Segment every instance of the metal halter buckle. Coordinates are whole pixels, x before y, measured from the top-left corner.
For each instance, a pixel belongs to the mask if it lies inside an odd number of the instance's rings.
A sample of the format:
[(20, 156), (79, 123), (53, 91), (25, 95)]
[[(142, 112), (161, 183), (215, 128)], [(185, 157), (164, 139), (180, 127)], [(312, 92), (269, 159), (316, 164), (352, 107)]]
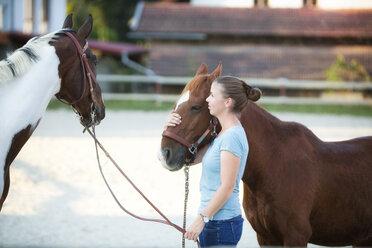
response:
[(196, 153), (197, 149), (198, 148), (193, 145), (195, 144), (191, 144), (191, 145), (188, 150), (189, 150), (190, 153), (194, 155)]

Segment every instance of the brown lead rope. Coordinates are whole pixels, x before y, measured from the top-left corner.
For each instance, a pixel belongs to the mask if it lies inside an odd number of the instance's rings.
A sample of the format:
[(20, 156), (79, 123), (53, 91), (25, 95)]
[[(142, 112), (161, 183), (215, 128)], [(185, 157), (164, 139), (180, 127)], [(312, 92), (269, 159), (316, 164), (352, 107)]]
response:
[[(131, 216), (140, 220), (145, 221), (156, 222), (168, 225), (173, 227), (179, 231), (183, 234), (186, 232), (185, 229), (173, 223), (154, 205), (138, 188), (123, 171), (105, 149), (102, 145), (97, 139), (95, 135), (95, 130), (94, 125), (92, 128), (93, 134), (90, 129), (86, 127), (85, 128), (91, 136), (94, 139), (95, 143), (96, 155), (99, 168), (100, 172), (105, 183), (115, 201), (124, 212)], [(158, 212), (158, 214), (165, 220), (157, 219), (144, 218), (134, 214), (129, 211), (124, 207), (122, 205), (117, 198), (108, 183), (104, 175), (100, 161), (98, 149), (98, 145), (109, 160), (114, 164), (117, 169), (122, 175), (132, 186), (148, 203), (152, 208)], [(200, 248), (200, 244), (198, 240), (197, 243), (198, 247)]]

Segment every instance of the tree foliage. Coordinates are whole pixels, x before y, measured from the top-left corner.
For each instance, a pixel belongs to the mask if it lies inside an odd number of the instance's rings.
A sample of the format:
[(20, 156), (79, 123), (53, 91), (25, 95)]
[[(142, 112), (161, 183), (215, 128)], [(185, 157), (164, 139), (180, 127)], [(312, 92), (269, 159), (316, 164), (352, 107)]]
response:
[(325, 71), (327, 78), (328, 81), (336, 81), (359, 82), (370, 82), (371, 80), (369, 75), (367, 71), (364, 66), (360, 64), (357, 60), (353, 59), (349, 62), (346, 61), (343, 55), (338, 55), (334, 62), (330, 67), (330, 68)]
[(137, 4), (140, 0), (67, 0), (67, 14), (73, 13), (74, 26), (79, 26), (83, 24), (89, 13), (93, 15), (94, 23), (94, 27), (90, 37), (91, 38), (104, 41), (126, 41), (126, 35), (130, 30), (128, 23), (133, 16)]

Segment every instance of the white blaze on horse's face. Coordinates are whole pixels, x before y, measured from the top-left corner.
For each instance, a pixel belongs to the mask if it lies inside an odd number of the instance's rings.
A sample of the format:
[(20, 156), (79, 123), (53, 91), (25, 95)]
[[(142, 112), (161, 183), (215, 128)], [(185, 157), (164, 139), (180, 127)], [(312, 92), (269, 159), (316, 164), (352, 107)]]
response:
[[(160, 147), (159, 150), (157, 154), (157, 156), (163, 167), (169, 170), (172, 169), (167, 165), (166, 160), (166, 159), (160, 145)], [(183, 94), (182, 95), (178, 101), (174, 110), (175, 112), (178, 108), (178, 107), (189, 100), (189, 96), (190, 92), (188, 91)]]
[(185, 102), (187, 102), (189, 99), (189, 94), (190, 92), (188, 91), (186, 92), (182, 95), (178, 101), (176, 106), (175, 111), (177, 110), (179, 106)]

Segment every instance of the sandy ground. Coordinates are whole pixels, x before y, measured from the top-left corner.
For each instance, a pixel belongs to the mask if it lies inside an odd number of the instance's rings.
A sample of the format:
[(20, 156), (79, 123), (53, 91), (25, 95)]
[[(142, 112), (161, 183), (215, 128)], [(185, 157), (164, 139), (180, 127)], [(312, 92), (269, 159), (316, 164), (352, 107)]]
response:
[[(82, 129), (72, 111), (60, 110), (47, 112), (34, 134), (13, 163), (11, 169), (11, 186), (8, 198), (0, 215), (0, 247), (23, 247), (27, 246), (42, 247), (181, 247), (181, 234), (173, 228), (161, 224), (142, 222), (123, 213), (112, 199), (103, 182), (96, 164), (94, 144), (88, 134), (82, 134)], [(106, 118), (97, 129), (97, 134), (101, 141), (127, 174), (152, 201), (175, 223), (182, 225), (184, 186), (184, 178), (183, 171), (172, 173), (162, 168), (156, 157), (156, 153), (159, 147), (163, 122), (168, 112), (109, 111)], [(361, 118), (345, 116), (276, 113), (280, 119), (297, 121), (307, 126), (322, 139), (330, 141), (346, 139), (361, 136), (372, 135), (372, 118)], [(126, 207), (137, 214), (149, 217), (157, 217), (156, 213), (149, 207), (113, 169), (112, 165), (104, 158), (104, 169), (115, 191)], [(201, 166), (194, 166), (190, 172), (191, 183), (188, 213), (188, 224), (192, 221), (198, 208), (199, 194), (198, 188)], [(238, 247), (253, 247), (258, 246), (254, 232), (246, 220), (243, 235)], [(186, 247), (196, 247), (193, 242), (187, 240)]]

